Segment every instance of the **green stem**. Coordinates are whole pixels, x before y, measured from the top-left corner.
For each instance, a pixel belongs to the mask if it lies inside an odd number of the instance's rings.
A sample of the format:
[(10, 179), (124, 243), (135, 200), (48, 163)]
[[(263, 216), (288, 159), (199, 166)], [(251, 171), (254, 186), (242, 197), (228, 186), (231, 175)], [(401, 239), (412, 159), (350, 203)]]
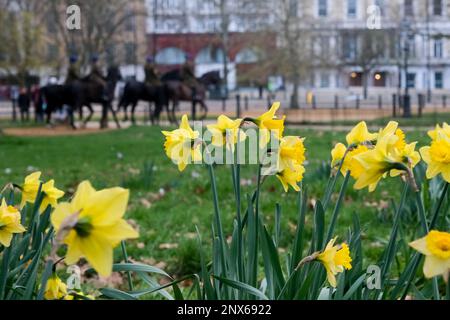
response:
[(425, 213), (424, 205), (422, 199), (421, 192), (415, 192), (416, 199), (419, 213), (419, 216), (423, 231), (424, 234), (427, 234), (429, 231), (428, 225)]
[(328, 184), (327, 190), (325, 194), (325, 196), (322, 202), (323, 208), (325, 212), (326, 210), (329, 202), (331, 198), (332, 193), (336, 184), (338, 177), (339, 176), (346, 157), (348, 153), (350, 150), (350, 148), (347, 148), (341, 160), (337, 171), (335, 175), (331, 181), (331, 184)]
[(446, 300), (450, 300), (450, 270), (449, 273), (447, 277), (446, 290)]
[(213, 164), (208, 165), (210, 177), (213, 197), (215, 222), (217, 230), (218, 236), (221, 246), (221, 251), (220, 249), (222, 264), (222, 268), (223, 274), (220, 276), (226, 276), (225, 250), (226, 243), (225, 242), (222, 224), (221, 221), (219, 205), (217, 189), (215, 174)]
[[(125, 263), (127, 263), (129, 262), (128, 255), (126, 250), (125, 241), (121, 241), (121, 247), (123, 256)], [(131, 273), (129, 270), (127, 273), (127, 278), (130, 292), (134, 290), (134, 288), (132, 280)]]
[(335, 206), (332, 216), (332, 220), (331, 220), (327, 234), (327, 239), (326, 237), (325, 246), (328, 242), (332, 238), (335, 227), (339, 213), (340, 209), (340, 207), (344, 199), (345, 194), (349, 180), (350, 176), (350, 171), (347, 171), (346, 175), (345, 176), (343, 184), (342, 184), (338, 199)]
[(438, 204), (435, 210), (430, 223), (429, 229), (432, 230), (434, 229), (435, 225), (436, 224), (440, 209), (441, 208), (448, 190), (449, 184), (450, 183), (446, 182), (443, 190), (439, 199)]

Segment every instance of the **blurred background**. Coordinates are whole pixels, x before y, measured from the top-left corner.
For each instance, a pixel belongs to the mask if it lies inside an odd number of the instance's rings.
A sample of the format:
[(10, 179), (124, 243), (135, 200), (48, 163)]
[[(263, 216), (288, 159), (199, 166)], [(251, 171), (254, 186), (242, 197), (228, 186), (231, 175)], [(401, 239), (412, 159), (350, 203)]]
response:
[[(1, 114), (10, 115), (10, 102), (18, 99), (21, 91), (33, 92), (33, 86), (43, 86), (50, 82), (63, 83), (67, 75), (70, 56), (77, 55), (81, 74), (88, 74), (91, 55), (98, 55), (103, 70), (112, 65), (118, 65), (124, 78), (117, 90), (118, 97), (125, 82), (130, 79), (143, 80), (145, 61), (150, 55), (160, 74), (178, 69), (188, 60), (192, 60), (195, 75), (199, 77), (211, 71), (220, 71), (221, 84), (207, 87), (210, 112), (242, 112), (265, 108), (274, 100), (280, 100), (293, 122), (318, 121), (325, 119), (370, 119), (401, 115), (407, 117), (429, 111), (439, 112), (447, 107), (450, 90), (450, 3), (446, 0), (148, 0), (80, 0), (76, 1), (54, 0), (0, 0), (0, 102)], [(74, 17), (66, 9), (75, 3), (80, 9), (80, 29), (69, 29), (67, 22)], [(236, 103), (242, 110), (236, 111)]]

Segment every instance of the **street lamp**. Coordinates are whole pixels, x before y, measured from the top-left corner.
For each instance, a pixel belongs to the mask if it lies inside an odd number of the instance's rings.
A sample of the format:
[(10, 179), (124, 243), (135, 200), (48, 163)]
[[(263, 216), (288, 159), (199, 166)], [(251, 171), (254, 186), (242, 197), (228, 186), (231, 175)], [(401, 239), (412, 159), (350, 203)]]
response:
[(408, 74), (409, 63), (410, 49), (410, 36), (412, 35), (410, 22), (408, 20), (404, 20), (402, 23), (403, 47), (404, 69), (404, 75), (405, 83), (403, 101), (403, 117), (411, 117), (411, 101), (409, 93)]

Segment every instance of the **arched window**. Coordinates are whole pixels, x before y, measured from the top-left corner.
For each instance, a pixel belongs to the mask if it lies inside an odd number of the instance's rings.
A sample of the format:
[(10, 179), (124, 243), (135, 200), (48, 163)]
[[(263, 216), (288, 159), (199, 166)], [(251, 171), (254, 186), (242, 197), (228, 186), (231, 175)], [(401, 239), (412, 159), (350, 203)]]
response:
[(196, 64), (206, 64), (219, 63), (223, 63), (225, 58), (225, 54), (223, 50), (221, 48), (217, 48), (210, 46), (209, 46), (200, 50), (195, 59)]
[(184, 63), (186, 59), (185, 55), (186, 55), (184, 51), (180, 49), (174, 47), (170, 47), (160, 50), (156, 55), (155, 60), (157, 64), (169, 65), (182, 64)]
[(259, 61), (260, 60), (260, 56), (259, 51), (253, 48), (245, 48), (243, 49), (237, 53), (235, 60), (236, 63), (255, 63)]

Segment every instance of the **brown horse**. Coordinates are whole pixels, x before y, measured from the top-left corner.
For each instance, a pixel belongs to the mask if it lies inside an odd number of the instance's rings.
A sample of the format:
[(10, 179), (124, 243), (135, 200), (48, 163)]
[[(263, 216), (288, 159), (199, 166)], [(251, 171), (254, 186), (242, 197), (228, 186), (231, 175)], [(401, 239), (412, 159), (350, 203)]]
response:
[[(205, 119), (207, 115), (208, 109), (205, 102), (207, 89), (210, 86), (215, 86), (221, 83), (220, 73), (217, 71), (208, 72), (198, 79), (198, 84), (195, 89), (195, 97), (191, 88), (182, 82), (179, 70), (173, 70), (163, 75), (161, 79), (165, 85), (167, 97), (169, 101), (172, 101), (172, 118), (175, 119), (175, 112), (178, 108), (180, 101), (187, 101), (192, 103), (192, 120), (196, 119), (196, 104), (199, 103), (203, 112), (201, 119)], [(159, 112), (154, 116), (159, 117)]]

